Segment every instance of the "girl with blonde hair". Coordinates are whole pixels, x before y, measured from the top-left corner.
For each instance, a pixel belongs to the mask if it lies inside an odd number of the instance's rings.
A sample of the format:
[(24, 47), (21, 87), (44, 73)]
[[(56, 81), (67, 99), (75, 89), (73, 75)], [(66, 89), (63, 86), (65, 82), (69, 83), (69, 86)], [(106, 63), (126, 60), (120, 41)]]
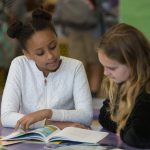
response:
[(106, 98), (100, 111), (99, 120), (100, 124), (106, 129), (112, 132), (116, 132), (120, 135), (122, 140), (129, 145), (140, 148), (150, 148), (150, 86), (150, 45), (148, 41), (140, 31), (134, 27), (124, 23), (121, 23), (114, 26), (106, 33), (102, 37), (99, 43), (98, 52), (99, 61), (100, 61), (104, 68), (104, 73), (107, 82), (104, 85), (106, 93)]

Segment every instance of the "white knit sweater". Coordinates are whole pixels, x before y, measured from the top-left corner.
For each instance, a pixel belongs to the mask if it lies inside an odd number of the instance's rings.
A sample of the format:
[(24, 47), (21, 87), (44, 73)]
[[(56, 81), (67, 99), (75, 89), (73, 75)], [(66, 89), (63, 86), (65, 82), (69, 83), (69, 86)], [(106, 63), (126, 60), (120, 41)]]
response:
[[(50, 120), (57, 121), (67, 121), (78, 122), (82, 123), (86, 125), (90, 125), (93, 116), (92, 107), (92, 103), (91, 96), (86, 74), (83, 65), (80, 61), (73, 59), (61, 56), (62, 62), (59, 68), (56, 72), (50, 72), (46, 79), (43, 74), (37, 67), (34, 61), (30, 60), (24, 56), (19, 56), (12, 61), (6, 83), (2, 99), (1, 112), (1, 117), (2, 125), (6, 127), (15, 127), (17, 121), (25, 115), (35, 111), (47, 108), (52, 109), (53, 114)], [(44, 120), (33, 124), (32, 128), (44, 127)]]

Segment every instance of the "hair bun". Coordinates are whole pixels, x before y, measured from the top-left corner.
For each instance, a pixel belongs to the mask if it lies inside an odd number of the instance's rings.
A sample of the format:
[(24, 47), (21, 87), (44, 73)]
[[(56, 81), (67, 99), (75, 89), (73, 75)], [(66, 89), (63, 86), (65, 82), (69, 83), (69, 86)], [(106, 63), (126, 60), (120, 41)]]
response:
[(51, 14), (46, 11), (42, 9), (38, 8), (39, 9), (34, 10), (32, 14), (32, 18), (35, 19), (43, 19), (49, 21), (51, 21), (52, 16), (51, 15)]
[(7, 31), (8, 36), (12, 38), (18, 38), (22, 29), (23, 25), (24, 24), (20, 21), (17, 21), (15, 22), (9, 26), (8, 30)]

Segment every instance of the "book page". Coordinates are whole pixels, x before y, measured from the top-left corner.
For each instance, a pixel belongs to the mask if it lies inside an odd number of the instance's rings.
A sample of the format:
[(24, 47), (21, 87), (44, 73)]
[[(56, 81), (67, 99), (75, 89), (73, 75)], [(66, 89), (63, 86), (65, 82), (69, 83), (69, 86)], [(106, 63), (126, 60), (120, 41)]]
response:
[(9, 145), (15, 144), (23, 142), (24, 141), (17, 140), (19, 141), (0, 141), (0, 145), (6, 146)]
[(57, 130), (61, 130), (59, 129), (55, 126), (51, 125), (48, 125), (43, 128), (39, 128), (29, 132), (30, 133), (26, 133), (30, 136), (32, 136), (32, 134), (39, 134), (40, 135), (45, 139), (55, 131)]
[(78, 128), (74, 127), (67, 127), (63, 129), (63, 130), (56, 134), (54, 135), (56, 136), (52, 137), (50, 141), (57, 140), (66, 140), (78, 142), (96, 143), (98, 142), (108, 135), (108, 133), (106, 132), (95, 131), (91, 130)]
[(59, 130), (61, 130), (56, 127), (52, 125), (47, 125), (49, 126), (45, 126), (44, 128), (39, 128), (28, 132), (24, 132), (24, 131), (20, 129), (16, 131), (11, 133), (11, 134), (7, 136), (2, 138), (1, 140), (37, 140), (46, 141), (46, 138), (55, 131)]
[[(0, 145), (4, 146), (9, 145), (16, 144), (17, 143), (24, 142), (22, 141), (0, 141)], [(0, 139), (2, 138), (1, 136)]]

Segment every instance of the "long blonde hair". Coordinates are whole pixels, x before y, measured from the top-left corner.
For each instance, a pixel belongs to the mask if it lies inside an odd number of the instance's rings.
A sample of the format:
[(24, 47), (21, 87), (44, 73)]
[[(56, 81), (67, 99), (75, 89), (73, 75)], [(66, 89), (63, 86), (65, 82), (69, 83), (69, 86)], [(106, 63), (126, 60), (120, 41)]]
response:
[(122, 64), (124, 64), (128, 66), (130, 70), (130, 75), (129, 79), (125, 82), (121, 84), (116, 84), (113, 80), (106, 78), (107, 80), (108, 81), (104, 83), (106, 95), (110, 100), (110, 111), (112, 120), (116, 121), (118, 125), (118, 132), (124, 127), (129, 116), (136, 102), (137, 97), (144, 88), (146, 92), (150, 93), (150, 45), (148, 41), (140, 31), (132, 26), (128, 25), (124, 23), (121, 23), (114, 26), (106, 33), (101, 37), (98, 48), (98, 51), (103, 51), (106, 55), (108, 57)]

